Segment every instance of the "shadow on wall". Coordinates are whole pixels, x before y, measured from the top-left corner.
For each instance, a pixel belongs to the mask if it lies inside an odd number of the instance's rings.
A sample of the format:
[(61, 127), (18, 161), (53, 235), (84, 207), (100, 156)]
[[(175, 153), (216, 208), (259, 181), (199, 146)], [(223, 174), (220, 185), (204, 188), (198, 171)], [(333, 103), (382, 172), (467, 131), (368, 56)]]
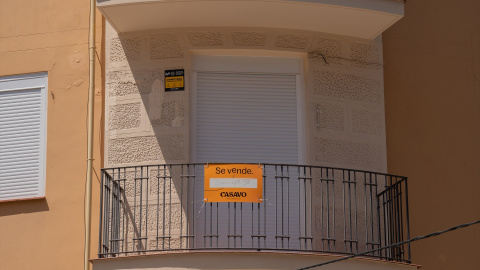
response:
[(39, 199), (25, 200), (18, 201), (2, 202), (2, 206), (0, 208), (0, 217), (4, 216), (8, 216), (21, 214), (25, 214), (39, 212), (49, 211), (47, 200), (44, 198)]
[[(108, 168), (123, 165), (184, 163), (188, 161), (188, 127), (185, 119), (187, 114), (184, 105), (188, 100), (188, 91), (164, 92), (164, 74), (167, 69), (186, 69), (184, 55), (179, 43), (174, 44), (169, 55), (157, 54), (154, 49), (146, 51), (145, 38), (119, 36), (110, 40), (110, 61), (113, 67), (107, 75), (107, 98), (113, 98), (107, 109), (108, 119), (106, 128), (108, 144)], [(163, 210), (172, 219), (168, 225), (175, 231), (185, 228), (185, 201), (182, 207), (179, 198), (181, 192), (181, 172), (177, 170), (145, 167), (123, 171), (122, 177), (126, 179), (125, 208), (120, 214), (125, 223), (121, 233), (146, 239), (136, 242), (129, 238), (121, 246), (112, 248), (126, 251), (152, 249), (158, 249), (157, 242), (152, 242), (153, 233), (158, 229), (162, 230), (164, 222), (152, 223), (153, 217)], [(153, 48), (170, 46), (172, 40), (176, 41), (176, 37), (168, 35), (151, 39)], [(164, 199), (162, 191), (167, 188), (168, 202), (157, 202), (155, 198)], [(173, 232), (172, 247), (179, 244), (178, 232)], [(171, 181), (158, 181), (160, 175), (171, 176)], [(137, 178), (148, 175), (148, 181), (144, 178)]]
[[(108, 154), (110, 165), (121, 164), (150, 163), (158, 164), (165, 163), (182, 163), (188, 160), (186, 153), (188, 129), (185, 122), (186, 112), (184, 105), (187, 99), (187, 91), (165, 92), (164, 87), (164, 71), (170, 69), (184, 69), (184, 54), (180, 48), (180, 44), (176, 44), (172, 57), (163, 55), (157, 56), (145, 56), (155, 53), (145, 51), (145, 40), (138, 38), (125, 38), (121, 36), (117, 39), (112, 39), (110, 54), (112, 63), (117, 62), (128, 62), (129, 69), (110, 71), (108, 84), (110, 97), (133, 97), (126, 103), (110, 104), (108, 131), (125, 130), (139, 130), (121, 138), (110, 139)], [(164, 63), (154, 62), (165, 58), (173, 58)], [(161, 39), (160, 44), (169, 41)], [(141, 113), (145, 109), (146, 117)], [(147, 134), (153, 129), (153, 135)], [(145, 69), (145, 63), (150, 67)], [(147, 123), (143, 123), (144, 118)], [(172, 39), (176, 40), (173, 35)]]

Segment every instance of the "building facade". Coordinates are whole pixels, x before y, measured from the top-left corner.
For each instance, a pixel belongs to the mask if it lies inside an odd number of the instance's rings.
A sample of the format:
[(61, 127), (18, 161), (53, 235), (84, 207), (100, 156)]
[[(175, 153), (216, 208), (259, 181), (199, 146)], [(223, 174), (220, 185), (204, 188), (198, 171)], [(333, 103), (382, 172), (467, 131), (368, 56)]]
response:
[[(88, 83), (88, 26), (89, 4), (83, 1), (23, 1), (0, 1), (0, 52), (1, 100), (8, 99), (7, 104), (1, 104), (1, 139), (0, 154), (2, 161), (0, 182), (2, 197), (0, 205), (0, 269), (58, 269), (79, 268), (83, 265), (85, 176), (86, 164), (86, 111)], [(101, 66), (103, 62), (102, 43), (102, 23), (99, 19), (97, 45), (96, 102), (94, 168), (98, 172), (102, 167), (101, 143), (102, 102), (103, 91)], [(31, 94), (34, 96), (11, 99), (14, 95)], [(94, 191), (94, 203), (98, 201), (98, 185)], [(35, 92), (40, 94), (40, 100), (36, 99)], [(92, 211), (98, 213), (98, 207)], [(90, 256), (95, 256), (95, 249)], [(41, 114), (42, 108), (46, 114)]]
[[(453, 21), (466, 29), (456, 37), (452, 27), (444, 32), (432, 30), (428, 22), (439, 20), (435, 11), (418, 18), (430, 5), (391, 0), (337, 1), (141, 1), (110, 0), (98, 2), (97, 39), (94, 170), (91, 268), (96, 269), (158, 269), (162, 268), (229, 269), (296, 269), (399, 242), (408, 238), (478, 218), (478, 166), (473, 165), (479, 157), (478, 140), (479, 125), (478, 86), (478, 25), (472, 26), (474, 16), (451, 15)], [(82, 266), (86, 153), (86, 109), (88, 81), (88, 3), (37, 3), (20, 8), (19, 3), (1, 2), (0, 92), (8, 104), (18, 104), (8, 94), (33, 88), (39, 89), (45, 119), (39, 118), (44, 149), (39, 162), (38, 194), (20, 196), (22, 186), (11, 172), (37, 160), (25, 160), (9, 165), (24, 156), (22, 134), (13, 134), (16, 144), (12, 147), (10, 114), (16, 123), (38, 112), (13, 109), (1, 111), (5, 116), (2, 157), (0, 196), (13, 190), (21, 190), (0, 202), (0, 258), (5, 269), (58, 269)], [(447, 239), (452, 244), (461, 242), (462, 250), (440, 250), (438, 242), (403, 245), (328, 266), (332, 269), (415, 269), (419, 263), (428, 269), (472, 269), (479, 241), (461, 241), (462, 237), (479, 239), (478, 230), (471, 229)], [(204, 174), (209, 167), (221, 163), (245, 164), (262, 167), (262, 202), (210, 202), (204, 195)], [(467, 144), (445, 149), (458, 160), (452, 167), (441, 146), (445, 137), (431, 133), (445, 132), (439, 119), (448, 118), (453, 126), (465, 113), (471, 116), (465, 137)], [(444, 74), (433, 64), (439, 56), (447, 56), (460, 70)], [(457, 78), (465, 79), (457, 101), (446, 86)], [(473, 211), (460, 211), (451, 219), (443, 217), (452, 207), (473, 204)], [(463, 190), (451, 195), (449, 179), (457, 174)], [(10, 86), (31, 77), (43, 79), (44, 85)], [(456, 110), (447, 116), (437, 105), (448, 100)], [(479, 6), (471, 0), (471, 6), (451, 7), (461, 15)], [(22, 28), (13, 10), (25, 10)], [(429, 54), (433, 39), (443, 43)], [(471, 50), (459, 57), (453, 52), (466, 47)], [(447, 3), (437, 1), (438, 10), (447, 10)], [(440, 73), (445, 80), (432, 80)], [(438, 182), (428, 175), (434, 171)], [(448, 193), (452, 200), (441, 200)]]
[[(480, 158), (480, 140), (478, 140), (480, 130), (479, 83), (479, 39), (480, 19), (477, 15), (480, 5), (479, 1), (463, 1), (457, 5), (448, 1), (409, 1), (405, 6), (405, 17), (384, 33), (384, 66), (388, 169), (390, 173), (401, 173), (409, 176), (410, 205), (415, 205), (411, 210), (411, 227), (413, 236), (423, 235), (480, 219), (480, 199), (477, 194), (480, 189), (480, 169), (478, 165)], [(478, 257), (480, 234), (478, 226), (468, 228), (412, 244), (412, 259), (426, 269), (474, 269), (480, 262)]]

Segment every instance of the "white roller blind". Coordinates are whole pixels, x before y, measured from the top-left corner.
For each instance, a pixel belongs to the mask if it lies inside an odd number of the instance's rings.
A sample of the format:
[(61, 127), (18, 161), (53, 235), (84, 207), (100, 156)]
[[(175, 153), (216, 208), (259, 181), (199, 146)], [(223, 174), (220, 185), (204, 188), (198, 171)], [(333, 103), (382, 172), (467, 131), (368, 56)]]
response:
[[(299, 101), (301, 65), (299, 60), (284, 58), (228, 57), (198, 56), (193, 59), (195, 76), (194, 120), (195, 126), (194, 141), (196, 162), (215, 163), (276, 163), (299, 164), (299, 137)], [(245, 237), (237, 238), (236, 247), (255, 247), (249, 235), (259, 234), (257, 227), (257, 216), (253, 214), (249, 204), (244, 204), (242, 210), (238, 209), (234, 210), (234, 205), (229, 203), (220, 203), (212, 215), (211, 204), (201, 208), (206, 210), (198, 216), (197, 231), (199, 235), (209, 231), (212, 226), (213, 234), (217, 230), (222, 237), (213, 240), (212, 247), (234, 247), (234, 238), (227, 239), (226, 235), (240, 233), (235, 231), (233, 211), (243, 212), (236, 222), (238, 227), (242, 224), (242, 233)], [(261, 233), (269, 236), (265, 239), (261, 239), (261, 246), (275, 246), (277, 230), (275, 224), (283, 224), (276, 221), (276, 192), (275, 179), (268, 178), (264, 184), (267, 200), (261, 207), (266, 219), (261, 221)], [(300, 228), (298, 222), (298, 200), (288, 201), (290, 221), (285, 219), (285, 223), (290, 222), (290, 235), (298, 238)], [(293, 193), (298, 188), (298, 182), (290, 181), (289, 188)], [(201, 198), (204, 194), (201, 181), (196, 195)], [(197, 238), (198, 245), (204, 245), (204, 238)], [(290, 248), (298, 248), (295, 241), (291, 240)], [(296, 179), (296, 172), (290, 172), (291, 179)], [(274, 175), (273, 168), (269, 167), (269, 175)], [(264, 232), (264, 222), (269, 224)], [(216, 214), (222, 218), (216, 222)]]
[(296, 75), (280, 74), (217, 73), (213, 72), (197, 72), (196, 123), (196, 162), (237, 162), (298, 163), (297, 107)]
[[(10, 79), (6, 81), (0, 82), (4, 87), (0, 88), (0, 200), (5, 200), (22, 198), (39, 197), (44, 195), (44, 161), (45, 157), (44, 148), (44, 115), (45, 104), (43, 104), (43, 92), (44, 88), (25, 88), (29, 85), (24, 84), (30, 79), (20, 78), (20, 83), (14, 80)], [(38, 85), (34, 83), (34, 87)]]

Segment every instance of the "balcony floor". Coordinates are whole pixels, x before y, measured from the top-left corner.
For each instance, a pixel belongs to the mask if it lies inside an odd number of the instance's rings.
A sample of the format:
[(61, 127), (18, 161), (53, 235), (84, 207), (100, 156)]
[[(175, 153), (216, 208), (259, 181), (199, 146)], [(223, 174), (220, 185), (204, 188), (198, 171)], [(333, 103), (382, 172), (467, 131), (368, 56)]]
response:
[[(99, 259), (92, 260), (93, 266), (92, 270), (110, 270), (125, 269), (134, 270), (173, 269), (177, 270), (212, 269), (279, 269), (292, 270), (340, 258), (341, 256), (325, 254), (281, 252), (257, 252), (213, 251), (204, 252), (200, 251), (189, 251), (191, 252), (168, 253), (152, 255), (146, 255)], [(409, 264), (394, 262), (388, 262), (374, 259), (362, 258), (355, 258), (328, 265), (315, 269), (330, 270), (336, 269), (349, 270), (413, 270), (418, 268), (418, 265)]]

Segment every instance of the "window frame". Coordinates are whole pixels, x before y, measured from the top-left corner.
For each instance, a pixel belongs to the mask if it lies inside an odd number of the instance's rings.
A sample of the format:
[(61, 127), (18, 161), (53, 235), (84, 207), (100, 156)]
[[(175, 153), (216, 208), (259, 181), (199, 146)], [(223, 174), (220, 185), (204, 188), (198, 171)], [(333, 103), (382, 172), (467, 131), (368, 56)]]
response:
[(306, 142), (306, 136), (305, 85), (304, 81), (305, 77), (304, 61), (303, 57), (274, 56), (253, 56), (209, 55), (193, 54), (190, 59), (192, 72), (191, 75), (190, 112), (190, 162), (197, 162), (196, 157), (196, 127), (197, 97), (197, 72), (223, 72), (228, 73), (232, 72), (245, 73), (287, 74), (296, 75), (297, 115), (298, 163), (299, 164), (305, 164), (307, 159)]
[(12, 198), (4, 199), (0, 199), (0, 202), (44, 198), (46, 189), (46, 162), (47, 128), (48, 87), (48, 72), (40, 72), (38, 73), (33, 73), (0, 77), (0, 92), (28, 91), (38, 89), (40, 90), (40, 120), (39, 153), (39, 164), (38, 187), (38, 191), (36, 195), (32, 196), (31, 195), (25, 196), (13, 196)]

